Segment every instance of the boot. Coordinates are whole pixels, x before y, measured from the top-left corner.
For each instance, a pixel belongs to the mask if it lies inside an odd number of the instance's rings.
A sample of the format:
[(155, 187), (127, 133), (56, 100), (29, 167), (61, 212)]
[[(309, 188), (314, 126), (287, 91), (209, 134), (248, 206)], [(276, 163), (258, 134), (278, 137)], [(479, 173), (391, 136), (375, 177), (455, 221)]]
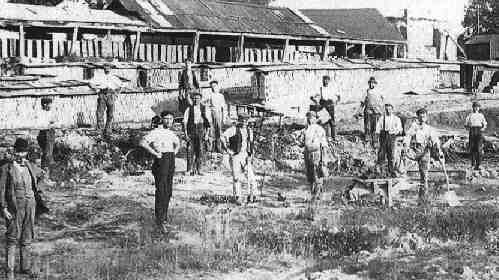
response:
[(16, 246), (14, 245), (8, 245), (6, 249), (6, 278), (10, 280), (12, 279), (13, 280), (15, 279), (14, 274), (15, 260), (15, 256)]
[(20, 267), (21, 265), (20, 273), (22, 274), (26, 274), (31, 277), (35, 278), (39, 275), (33, 270), (32, 265), (31, 259), (30, 252), (29, 248), (26, 246), (21, 246), (20, 251)]

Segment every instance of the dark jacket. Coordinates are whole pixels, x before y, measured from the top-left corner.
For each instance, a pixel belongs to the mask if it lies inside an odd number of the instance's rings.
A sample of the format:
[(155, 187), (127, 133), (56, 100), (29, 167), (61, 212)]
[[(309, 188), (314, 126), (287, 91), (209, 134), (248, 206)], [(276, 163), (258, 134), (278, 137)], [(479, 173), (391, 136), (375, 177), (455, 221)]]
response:
[[(236, 127), (236, 131), (235, 135), (229, 138), (229, 149), (233, 151), (235, 154), (239, 154), (241, 152), (242, 146), (242, 136), (241, 129), (240, 127)], [(248, 127), (247, 129), (247, 142), (246, 140), (247, 146), (247, 151), (248, 155), (252, 155), (253, 153), (254, 147), (253, 136), (252, 132)]]
[[(13, 168), (13, 162), (8, 162), (0, 167), (0, 208), (6, 207), (10, 213), (17, 213), (17, 206), (14, 187), (13, 182), (21, 179), (14, 177), (19, 175)], [(41, 178), (41, 170), (34, 165), (28, 162), (26, 165), (30, 173), (32, 181), (32, 189), (34, 193), (35, 197), (38, 214), (42, 214), (48, 212), (48, 208), (46, 208), (45, 204), (42, 200), (40, 194), (38, 190), (38, 182)]]
[[(194, 125), (194, 111), (193, 109), (194, 105), (190, 106), (189, 107), (189, 113), (187, 123), (187, 131), (189, 132), (193, 132), (195, 128)], [(206, 114), (206, 108), (204, 105), (200, 105), (201, 114), (203, 121), (204, 128), (209, 128), (210, 126), (210, 124)]]
[(194, 71), (192, 69), (192, 83), (194, 84), (190, 85), (188, 83), (188, 77), (187, 72), (185, 69), (180, 73), (179, 78), (179, 89), (185, 89), (189, 88), (191, 89), (196, 88), (194, 89), (199, 89), (199, 83), (196, 76)]

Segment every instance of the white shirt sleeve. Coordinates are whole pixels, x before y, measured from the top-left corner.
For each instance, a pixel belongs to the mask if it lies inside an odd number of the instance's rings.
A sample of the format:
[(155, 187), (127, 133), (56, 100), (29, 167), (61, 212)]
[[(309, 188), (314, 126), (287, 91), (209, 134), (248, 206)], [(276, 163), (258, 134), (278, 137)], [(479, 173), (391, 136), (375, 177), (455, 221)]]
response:
[(471, 114), (467, 116), (465, 122), (465, 127), (470, 127), (471, 125)]
[(395, 117), (396, 127), (396, 134), (401, 134), (403, 130), (401, 119), (399, 117)]
[(377, 124), (376, 122), (376, 127), (375, 132), (376, 134), (380, 134), (381, 132), (381, 128), (382, 130), (383, 123), (385, 119), (384, 115), (383, 117), (379, 118)]
[(482, 122), (483, 129), (486, 129), (487, 125), (487, 122), (483, 114), (481, 114)]
[(404, 143), (407, 145), (409, 145), (412, 137), (415, 135), (416, 131), (415, 127), (415, 123), (412, 123), (409, 129), (407, 130), (405, 139)]
[(184, 129), (187, 129), (187, 124), (190, 111), (190, 108), (187, 108), (184, 113), (183, 119)]

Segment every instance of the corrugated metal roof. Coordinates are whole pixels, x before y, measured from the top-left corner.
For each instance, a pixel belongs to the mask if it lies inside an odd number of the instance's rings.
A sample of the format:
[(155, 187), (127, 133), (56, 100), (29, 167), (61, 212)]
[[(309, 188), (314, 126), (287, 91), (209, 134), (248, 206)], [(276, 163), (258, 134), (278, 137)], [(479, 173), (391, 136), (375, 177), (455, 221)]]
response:
[(87, 8), (83, 6), (77, 8), (73, 7), (61, 7), (37, 5), (20, 4), (12, 3), (5, 3), (0, 5), (0, 20), (24, 21), (55, 22), (68, 22), (91, 23), (96, 23), (110, 25), (115, 24), (119, 25), (138, 26), (147, 26), (144, 22), (132, 17), (123, 16), (109, 10), (96, 10)]
[(157, 28), (164, 28), (193, 29), (202, 31), (219, 32), (249, 33), (281, 35), (325, 37), (302, 18), (287, 8), (279, 8), (241, 3), (227, 2), (212, 0), (115, 0), (109, 4), (109, 8), (111, 9), (120, 3), (126, 10), (140, 14), (143, 19)]
[(388, 22), (378, 10), (374, 9), (303, 9), (301, 12), (336, 38), (360, 40), (385, 41), (390, 41), (399, 42), (404, 41), (401, 34), (397, 31), (393, 25)]

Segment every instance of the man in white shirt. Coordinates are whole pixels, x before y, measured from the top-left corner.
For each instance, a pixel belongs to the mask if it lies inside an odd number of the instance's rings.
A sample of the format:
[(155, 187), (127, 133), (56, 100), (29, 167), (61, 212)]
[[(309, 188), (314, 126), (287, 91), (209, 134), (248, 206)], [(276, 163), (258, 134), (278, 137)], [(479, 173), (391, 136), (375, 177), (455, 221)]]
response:
[(419, 197), (420, 203), (426, 204), (428, 187), (428, 173), (431, 154), (431, 150), (434, 149), (438, 150), (438, 154), (439, 158), (443, 158), (443, 154), (441, 150), (438, 135), (434, 129), (427, 124), (427, 112), (425, 108), (417, 110), (417, 121), (413, 123), (407, 131), (404, 143), (404, 149), (413, 149), (415, 156), (415, 160), (418, 162), (421, 184), (419, 191)]
[(336, 135), (335, 109), (335, 106), (339, 103), (341, 98), (334, 90), (331, 86), (329, 86), (331, 78), (326, 74), (323, 78), (323, 84), (320, 90), (321, 97), (320, 102), (322, 107), (326, 109), (330, 116), (329, 121), (323, 125), (326, 131), (326, 135), (334, 140)]
[(188, 147), (187, 160), (188, 172), (191, 175), (202, 175), (200, 171), (203, 159), (204, 149), (204, 142), (207, 138), (210, 125), (207, 115), (205, 106), (201, 104), (201, 94), (197, 92), (193, 94), (192, 100), (193, 104), (186, 109), (184, 113), (183, 123), (184, 129), (184, 134), (187, 140)]
[(173, 123), (173, 113), (165, 111), (161, 113), (162, 124), (145, 135), (140, 145), (154, 156), (154, 162), (152, 166), (152, 172), (155, 179), (155, 213), (156, 223), (161, 231), (166, 232), (167, 213), (172, 193), (173, 178), (175, 170), (175, 157), (180, 147), (180, 143), (179, 139), (172, 129)]
[(253, 154), (253, 131), (248, 125), (249, 116), (244, 113), (239, 114), (237, 123), (226, 130), (221, 138), (223, 147), (227, 150), (230, 156), (230, 162), (233, 178), (233, 195), (237, 198), (238, 204), (242, 204), (241, 185), (245, 179), (248, 185), (249, 193), (247, 200), (248, 203), (255, 202), (254, 188), (256, 184), (252, 167), (251, 159)]
[(487, 128), (487, 122), (483, 114), (479, 112), (480, 108), (480, 104), (477, 102), (473, 102), (472, 108), (473, 112), (466, 118), (465, 126), (469, 131), (469, 145), (471, 156), (471, 163), (475, 170), (479, 170), (481, 161), (481, 154), (483, 142), (483, 137), (482, 132)]
[(207, 115), (210, 122), (211, 142), (210, 144), (211, 150), (220, 153), (221, 151), (221, 131), (224, 124), (223, 120), (226, 109), (226, 103), (224, 95), (220, 91), (218, 81), (214, 80), (210, 82), (210, 91), (203, 96), (203, 103), (207, 110)]
[[(92, 79), (89, 84), (91, 88), (92, 88), (98, 92), (97, 107), (96, 113), (97, 123), (97, 129), (104, 129), (104, 135), (109, 135), (112, 129), (113, 119), (114, 119), (115, 101), (118, 91), (122, 87), (122, 83), (120, 79), (114, 75), (110, 73), (110, 65), (106, 64), (104, 67), (104, 75), (97, 76)], [(106, 112), (106, 122), (104, 127), (104, 115)]]
[(394, 151), (396, 143), (396, 137), (402, 133), (402, 125), (401, 121), (399, 117), (393, 114), (393, 105), (386, 103), (385, 106), (385, 115), (379, 119), (376, 128), (376, 135), (378, 135), (380, 144), (378, 154), (378, 164), (383, 164), (386, 158), (388, 161), (388, 171), (394, 177), (395, 173), (393, 162)]
[(375, 78), (371, 77), (368, 82), (369, 89), (367, 89), (366, 96), (363, 102), (361, 102), (361, 105), (364, 109), (364, 133), (365, 141), (371, 141), (371, 144), (374, 148), (375, 138), (375, 130), (378, 120), (381, 115), (384, 102), (384, 98), (378, 91), (376, 88), (377, 82)]
[(53, 113), (51, 109), (52, 99), (48, 97), (43, 97), (41, 100), (41, 104), (42, 110), (39, 116), (40, 123), (41, 129), (38, 136), (37, 135), (37, 140), (41, 150), (41, 166), (45, 171), (49, 172), (49, 167), (54, 163), (53, 152), (56, 135), (57, 120)]
[(327, 172), (325, 156), (325, 150), (328, 144), (326, 133), (323, 127), (317, 124), (317, 114), (310, 110), (307, 114), (307, 126), (303, 133), (304, 143), (304, 156), (306, 173), (307, 179), (310, 185), (310, 190), (312, 199), (318, 199), (322, 191), (324, 178), (327, 176)]

